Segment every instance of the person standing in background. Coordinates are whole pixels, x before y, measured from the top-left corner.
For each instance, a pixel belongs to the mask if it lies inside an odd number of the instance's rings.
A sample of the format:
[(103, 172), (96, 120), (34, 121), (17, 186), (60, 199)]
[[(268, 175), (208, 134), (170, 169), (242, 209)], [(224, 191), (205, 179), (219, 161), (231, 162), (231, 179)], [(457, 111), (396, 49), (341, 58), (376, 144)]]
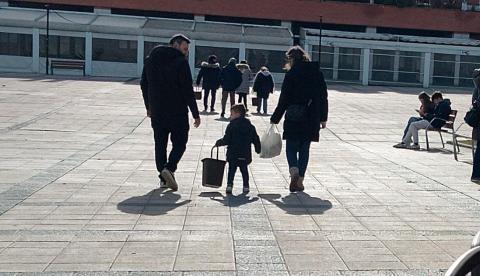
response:
[(247, 62), (248, 61), (242, 60), (238, 65), (237, 63), (237, 68), (239, 69), (242, 74), (242, 81), (240, 85), (237, 89), (236, 91), (238, 95), (238, 103), (243, 103), (246, 109), (246, 111), (248, 111), (247, 98), (248, 93), (249, 94), (250, 90), (251, 70)]
[(221, 71), (219, 63), (217, 63), (217, 57), (214, 55), (210, 55), (207, 62), (202, 62), (200, 71), (197, 77), (196, 84), (198, 87), (202, 81), (202, 89), (204, 90), (204, 94), (203, 98), (204, 102), (204, 111), (207, 112), (208, 108), (208, 98), (210, 93), (211, 99), (210, 112), (215, 112), (214, 105), (215, 107), (216, 94), (217, 90), (220, 86), (220, 77)]

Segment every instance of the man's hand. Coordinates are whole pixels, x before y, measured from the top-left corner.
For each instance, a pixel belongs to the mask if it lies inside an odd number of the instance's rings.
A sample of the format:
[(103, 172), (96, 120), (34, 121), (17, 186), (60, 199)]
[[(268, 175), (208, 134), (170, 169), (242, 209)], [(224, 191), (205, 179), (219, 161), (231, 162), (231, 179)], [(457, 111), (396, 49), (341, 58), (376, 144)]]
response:
[(325, 122), (321, 122), (321, 127), (322, 129), (326, 128), (327, 124), (326, 120)]
[(150, 110), (147, 110), (147, 117), (151, 118), (151, 114)]
[(196, 118), (194, 122), (194, 127), (197, 128), (199, 127), (201, 123), (201, 119), (200, 118)]

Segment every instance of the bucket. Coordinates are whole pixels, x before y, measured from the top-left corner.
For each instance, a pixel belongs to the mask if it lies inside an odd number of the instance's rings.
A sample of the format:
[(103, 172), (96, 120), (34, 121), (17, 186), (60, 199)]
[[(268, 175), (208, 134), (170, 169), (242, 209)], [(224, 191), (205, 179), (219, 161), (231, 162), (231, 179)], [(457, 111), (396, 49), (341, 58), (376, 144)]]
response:
[[(202, 160), (203, 165), (202, 182), (202, 186), (214, 188), (220, 188), (222, 185), (226, 161), (220, 160), (218, 158), (219, 151), (218, 147), (217, 147), (213, 147), (211, 151), (211, 158), (206, 158)], [(215, 160), (213, 157), (213, 149), (217, 148), (217, 156)]]

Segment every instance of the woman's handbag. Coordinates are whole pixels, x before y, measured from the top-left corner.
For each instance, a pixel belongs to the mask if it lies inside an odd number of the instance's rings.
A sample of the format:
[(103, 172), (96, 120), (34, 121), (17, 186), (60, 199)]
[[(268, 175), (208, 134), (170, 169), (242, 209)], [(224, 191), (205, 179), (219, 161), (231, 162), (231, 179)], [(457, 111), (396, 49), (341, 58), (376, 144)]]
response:
[(194, 89), (195, 99), (197, 100), (201, 100), (202, 98), (202, 88), (198, 87), (195, 87)]
[(261, 149), (260, 158), (272, 158), (277, 156), (280, 155), (282, 148), (282, 140), (281, 136), (278, 132), (276, 127), (273, 123), (268, 131), (262, 136), (261, 141)]
[(257, 106), (258, 108), (259, 102), (259, 98), (257, 97), (253, 97), (251, 98), (252, 102), (252, 106)]
[(480, 115), (479, 102), (477, 101), (475, 101), (472, 105), (469, 111), (468, 110), (464, 118), (465, 123), (474, 128), (479, 127), (480, 125)]
[(285, 116), (285, 120), (287, 120), (293, 122), (301, 122), (307, 120), (308, 110), (313, 100), (309, 100), (307, 104), (293, 104), (289, 106), (286, 110)]

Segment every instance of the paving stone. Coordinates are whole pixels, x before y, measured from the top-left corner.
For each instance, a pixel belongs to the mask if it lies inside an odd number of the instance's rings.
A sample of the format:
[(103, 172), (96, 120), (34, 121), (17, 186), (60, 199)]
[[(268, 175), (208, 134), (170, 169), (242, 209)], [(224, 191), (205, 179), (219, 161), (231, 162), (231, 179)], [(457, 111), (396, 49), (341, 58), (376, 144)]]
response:
[[(180, 187), (178, 192), (158, 189), (158, 176), (154, 162), (152, 130), (145, 112), (138, 83), (118, 79), (54, 77), (43, 80), (44, 75), (1, 75), (0, 125), (0, 272), (12, 273), (49, 271), (50, 275), (350, 275), (442, 275), (453, 260), (465, 251), (479, 228), (480, 205), (477, 185), (469, 182), (471, 164), (455, 162), (449, 149), (439, 152), (440, 140), (432, 134), (432, 152), (400, 150), (391, 147), (399, 139), (407, 120), (418, 103), (416, 96), (418, 89), (409, 87), (366, 87), (347, 84), (329, 85), (330, 110), (328, 128), (321, 132), (321, 143), (312, 143), (310, 163), (305, 179), (306, 190), (302, 193), (288, 193), (288, 165), (283, 155), (272, 159), (261, 159), (254, 154), (251, 167), (251, 194), (242, 196), (240, 184), (235, 186), (234, 195), (226, 196), (223, 189), (209, 189), (201, 186), (202, 170), (201, 159), (210, 156), (210, 148), (223, 134), (227, 124), (211, 114), (202, 114), (202, 127), (190, 130), (189, 143), (176, 175)], [(461, 117), (470, 104), (471, 91), (449, 90), (447, 94)], [(269, 117), (248, 114), (261, 136), (269, 127)], [(386, 101), (392, 111), (387, 121), (379, 109)], [(462, 151), (459, 156), (462, 161), (471, 160), (470, 152)], [(271, 100), (272, 112), (279, 95), (276, 91)], [(225, 149), (221, 148), (220, 157), (225, 159)], [(469, 129), (461, 128), (460, 133), (469, 134)], [(238, 174), (235, 181), (242, 182)]]

